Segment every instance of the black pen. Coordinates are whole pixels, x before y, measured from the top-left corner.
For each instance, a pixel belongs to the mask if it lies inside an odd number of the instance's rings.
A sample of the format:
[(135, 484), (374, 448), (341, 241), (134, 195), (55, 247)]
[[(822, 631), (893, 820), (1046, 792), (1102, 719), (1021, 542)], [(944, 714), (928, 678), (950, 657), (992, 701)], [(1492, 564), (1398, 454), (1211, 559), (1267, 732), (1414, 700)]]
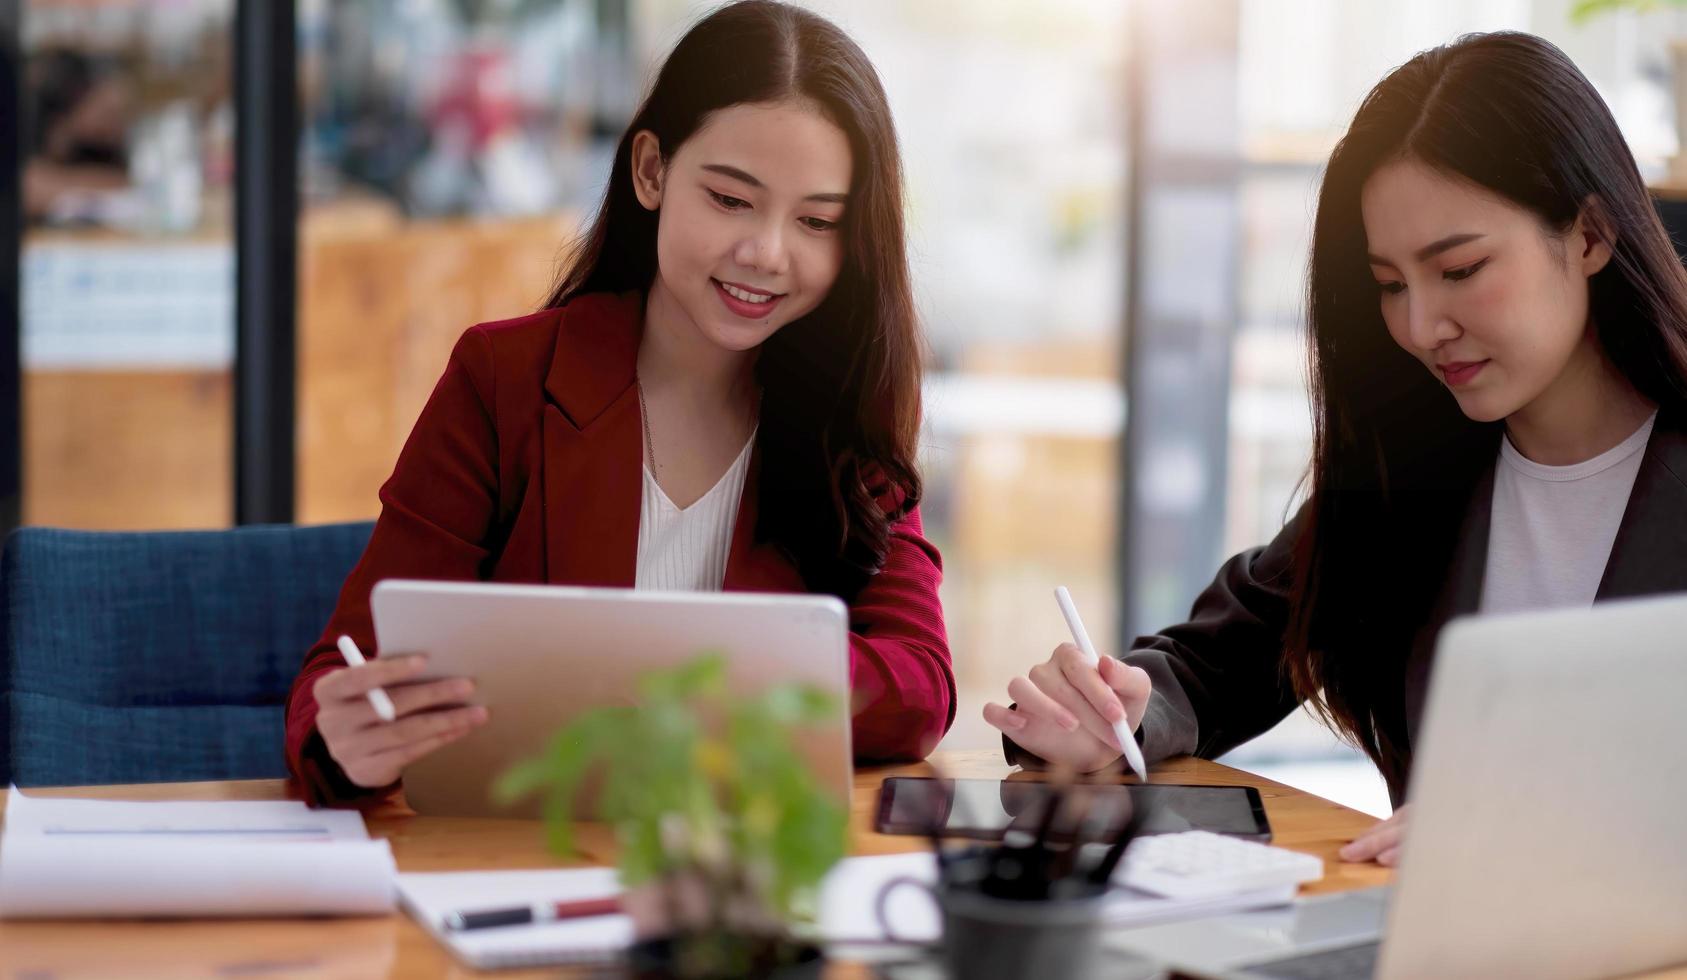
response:
[(1040, 890), (1043, 897), (1047, 897), (1047, 873), (1050, 862), (1047, 838), (1064, 803), (1066, 787), (1044, 783), (1046, 789), (1042, 797), (1045, 809), (1040, 813), (1036, 832), (1029, 845), (1009, 844), (1008, 836), (1016, 831), (1005, 831), (1001, 845), (991, 851), (986, 879), (981, 886), (982, 890), (997, 897), (1026, 899), (1034, 897), (1033, 892)]
[(940, 881), (944, 878), (948, 870), (948, 859), (945, 851), (942, 832), (947, 825), (947, 821), (953, 806), (954, 792), (953, 781), (940, 779), (935, 782), (937, 797), (937, 804), (933, 811), (927, 815), (926, 828), (937, 866)]
[(527, 905), (475, 911), (460, 911), (447, 914), (444, 919), (444, 927), (451, 932), (505, 926), (550, 922), (568, 919), (620, 914), (622, 910), (621, 899), (617, 896), (603, 898)]
[(1138, 806), (1135, 800), (1130, 800), (1131, 814), (1122, 827), (1100, 863), (1091, 870), (1089, 877), (1092, 882), (1104, 885), (1108, 883), (1131, 841), (1140, 836), (1143, 828), (1147, 825), (1151, 810), (1153, 804), (1145, 802)]

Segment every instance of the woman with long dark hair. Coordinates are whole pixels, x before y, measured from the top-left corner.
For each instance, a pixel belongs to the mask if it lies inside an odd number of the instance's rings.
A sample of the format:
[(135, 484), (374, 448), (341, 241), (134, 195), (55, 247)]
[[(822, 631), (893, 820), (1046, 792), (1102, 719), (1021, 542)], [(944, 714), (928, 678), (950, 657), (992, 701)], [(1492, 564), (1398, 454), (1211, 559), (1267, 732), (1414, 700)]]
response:
[(1149, 760), (1187, 753), (1212, 758), (1265, 731), (1304, 702), (1369, 755), (1386, 780), (1397, 814), (1344, 849), (1343, 857), (1393, 864), (1410, 807), (1403, 806), (1436, 634), (1454, 614), (1527, 610), (1687, 589), (1687, 279), (1619, 129), (1592, 85), (1556, 46), (1527, 34), (1473, 35), (1412, 58), (1373, 88), (1329, 161), (1319, 197), (1309, 275), (1309, 338), (1314, 429), (1309, 499), (1272, 543), (1234, 557), (1196, 601), (1190, 621), (1136, 641), (1131, 652), (1094, 670), (1068, 645), (1008, 687), (1018, 710), (990, 704), (984, 716), (1007, 737), (1010, 757), (1034, 756), (1092, 770), (1113, 764), (1120, 751), (1107, 722), (1126, 714)]
[[(422, 672), (414, 657), (347, 668), (332, 642), (342, 632), (373, 649), (369, 591), (383, 577), (414, 577), (701, 590), (810, 591), (838, 595), (850, 605), (854, 752), (863, 759), (924, 757), (953, 721), (954, 683), (937, 593), (941, 560), (922, 535), (915, 453), (920, 416), (920, 345), (906, 259), (898, 147), (886, 97), (861, 49), (827, 20), (781, 3), (751, 0), (719, 8), (680, 39), (619, 144), (603, 205), (541, 312), (515, 320), (473, 327), (462, 337), (381, 494), (382, 516), (322, 638), (309, 653), (288, 702), (287, 753), (292, 773), (310, 800), (341, 803), (390, 790), (406, 765), (486, 722), (484, 708), (456, 707), (472, 688), (466, 678), (407, 684)], [(373, 686), (388, 686), (400, 717), (382, 724), (363, 697)]]

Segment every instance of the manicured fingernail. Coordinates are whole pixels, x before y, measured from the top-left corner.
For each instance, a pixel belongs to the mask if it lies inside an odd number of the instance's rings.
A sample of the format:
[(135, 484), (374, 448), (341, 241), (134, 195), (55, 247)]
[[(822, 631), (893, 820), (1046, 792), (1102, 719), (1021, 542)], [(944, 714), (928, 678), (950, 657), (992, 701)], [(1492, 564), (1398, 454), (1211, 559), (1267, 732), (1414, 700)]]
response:
[(1068, 714), (1061, 717), (1061, 725), (1063, 729), (1069, 732), (1076, 731), (1080, 726), (1080, 720), (1075, 716)]
[(1004, 726), (1009, 729), (1017, 731), (1023, 729), (1026, 724), (1026, 719), (1017, 712), (1009, 712), (1004, 719)]
[(1116, 723), (1124, 718), (1124, 712), (1122, 706), (1115, 701), (1106, 703), (1104, 710), (1105, 715), (1108, 721)]

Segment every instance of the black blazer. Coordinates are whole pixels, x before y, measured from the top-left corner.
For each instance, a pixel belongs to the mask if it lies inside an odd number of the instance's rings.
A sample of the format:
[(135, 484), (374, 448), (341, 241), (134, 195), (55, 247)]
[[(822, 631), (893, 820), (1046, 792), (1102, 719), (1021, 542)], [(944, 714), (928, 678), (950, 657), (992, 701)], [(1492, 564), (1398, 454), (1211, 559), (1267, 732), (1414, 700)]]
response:
[[(1230, 558), (1194, 603), (1189, 621), (1137, 639), (1123, 660), (1148, 672), (1154, 688), (1137, 737), (1149, 762), (1186, 754), (1212, 759), (1270, 729), (1301, 704), (1282, 672), (1282, 646), (1288, 623), (1292, 555), (1299, 521), (1291, 521), (1270, 544)], [(1687, 425), (1659, 413), (1594, 601), (1687, 590)], [(1491, 466), (1473, 493), (1447, 579), (1427, 621), (1412, 635), (1376, 636), (1376, 645), (1408, 644), (1400, 703), (1378, 713), (1393, 739), (1410, 753), (1422, 714), (1438, 632), (1452, 617), (1477, 611), (1485, 572), (1494, 475)], [(1003, 736), (1009, 763), (1034, 765), (1038, 760)], [(1404, 801), (1405, 786), (1389, 786), (1395, 806)]]

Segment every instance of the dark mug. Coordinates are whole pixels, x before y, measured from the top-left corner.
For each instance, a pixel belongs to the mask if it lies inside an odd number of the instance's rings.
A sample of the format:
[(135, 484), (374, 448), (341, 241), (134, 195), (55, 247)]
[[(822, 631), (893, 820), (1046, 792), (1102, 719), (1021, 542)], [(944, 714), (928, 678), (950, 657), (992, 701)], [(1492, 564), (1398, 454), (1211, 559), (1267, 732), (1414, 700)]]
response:
[(931, 894), (941, 913), (944, 931), (939, 946), (949, 976), (971, 980), (1017, 980), (1032, 976), (1083, 978), (1098, 974), (1106, 892), (1076, 898), (1024, 900), (993, 897), (976, 889), (929, 882), (906, 876), (893, 879), (882, 887), (875, 901), (875, 915), (885, 936), (892, 942), (919, 942), (899, 936), (887, 914), (888, 897), (900, 886), (914, 886)]

